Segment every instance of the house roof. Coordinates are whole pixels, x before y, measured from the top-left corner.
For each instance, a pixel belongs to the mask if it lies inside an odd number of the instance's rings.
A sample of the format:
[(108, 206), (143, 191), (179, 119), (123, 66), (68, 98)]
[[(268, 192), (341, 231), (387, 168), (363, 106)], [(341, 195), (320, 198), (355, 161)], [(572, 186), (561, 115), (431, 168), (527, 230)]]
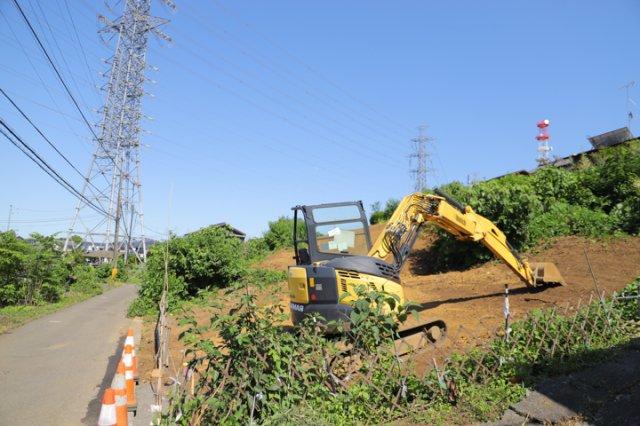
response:
[(587, 138), (592, 145), (596, 149), (620, 144), (629, 140), (634, 139), (633, 135), (628, 127), (624, 127), (593, 136)]

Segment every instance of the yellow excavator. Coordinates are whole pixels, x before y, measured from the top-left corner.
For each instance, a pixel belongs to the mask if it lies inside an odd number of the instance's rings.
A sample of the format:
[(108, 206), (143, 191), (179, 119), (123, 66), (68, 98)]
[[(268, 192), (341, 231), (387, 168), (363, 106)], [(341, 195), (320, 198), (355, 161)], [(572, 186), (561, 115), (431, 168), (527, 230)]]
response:
[[(355, 289), (360, 285), (370, 286), (398, 296), (402, 304), (405, 300), (400, 272), (408, 257), (423, 225), (428, 222), (434, 223), (460, 240), (480, 242), (502, 261), (529, 287), (566, 284), (554, 263), (529, 263), (518, 255), (510, 246), (504, 233), (491, 221), (475, 212), (470, 206), (464, 206), (443, 192), (435, 191), (435, 194), (413, 193), (403, 198), (376, 241), (372, 245), (366, 215), (361, 201), (313, 205), (301, 205), (293, 207), (294, 217), (294, 257), (297, 265), (288, 267), (288, 283), (290, 294), (290, 306), (293, 324), (297, 324), (307, 315), (318, 314), (328, 321), (348, 321), (352, 303), (356, 297)], [(404, 331), (403, 336), (426, 330), (430, 340), (436, 340), (446, 332), (446, 326), (442, 320), (428, 320), (415, 327)]]

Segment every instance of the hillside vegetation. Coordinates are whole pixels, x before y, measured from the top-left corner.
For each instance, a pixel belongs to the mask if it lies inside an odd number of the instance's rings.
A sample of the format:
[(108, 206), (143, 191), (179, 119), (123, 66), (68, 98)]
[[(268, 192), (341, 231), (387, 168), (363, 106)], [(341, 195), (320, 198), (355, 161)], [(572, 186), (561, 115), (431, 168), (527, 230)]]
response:
[[(466, 186), (456, 181), (438, 188), (462, 203), (471, 206), (478, 213), (492, 220), (506, 234), (511, 245), (517, 250), (526, 250), (550, 238), (561, 236), (576, 235), (597, 238), (617, 234), (638, 234), (640, 226), (640, 141), (599, 151), (593, 161), (585, 159), (572, 171), (549, 166), (542, 168), (530, 175), (511, 175)], [(477, 244), (458, 241), (439, 230), (439, 238), (431, 248), (434, 272), (452, 269), (463, 269), (492, 258), (487, 250)], [(386, 220), (391, 214), (396, 201), (391, 199), (384, 210), (375, 211), (371, 216), (372, 222)]]
[[(103, 284), (110, 273), (111, 266), (107, 264), (96, 268), (87, 264), (82, 253), (76, 250), (64, 253), (60, 248), (60, 243), (55, 235), (49, 236), (33, 233), (29, 242), (17, 236), (12, 230), (0, 233), (0, 333), (35, 318), (101, 293), (103, 289)], [(125, 273), (129, 268), (120, 267), (120, 272)]]

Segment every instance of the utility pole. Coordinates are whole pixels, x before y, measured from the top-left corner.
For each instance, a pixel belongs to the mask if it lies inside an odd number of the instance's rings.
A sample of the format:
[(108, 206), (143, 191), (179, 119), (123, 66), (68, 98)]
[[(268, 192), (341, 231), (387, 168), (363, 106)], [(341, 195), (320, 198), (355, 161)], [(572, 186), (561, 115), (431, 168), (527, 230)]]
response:
[(427, 148), (427, 144), (434, 141), (434, 139), (427, 136), (426, 133), (427, 125), (422, 125), (418, 127), (419, 133), (418, 137), (411, 139), (413, 147), (413, 151), (409, 156), (411, 165), (415, 164), (414, 168), (410, 169), (410, 173), (414, 181), (414, 192), (420, 192), (427, 188), (427, 173), (430, 171), (427, 164), (429, 161), (429, 154)]
[(13, 207), (10, 203), (9, 210), (7, 225), (6, 231), (8, 232), (10, 229), (11, 222), (13, 209)]
[[(126, 258), (131, 252), (141, 261), (146, 260), (146, 242), (144, 230), (142, 202), (142, 187), (140, 179), (140, 121), (142, 117), (141, 102), (144, 95), (145, 72), (147, 68), (146, 58), (148, 37), (151, 33), (164, 40), (171, 39), (158, 29), (169, 21), (151, 15), (151, 0), (124, 0), (124, 14), (115, 20), (99, 15), (99, 20), (104, 26), (99, 32), (101, 36), (108, 34), (114, 35), (109, 39), (116, 39), (114, 56), (106, 62), (110, 65), (107, 82), (105, 86), (106, 96), (105, 104), (101, 110), (102, 116), (100, 130), (95, 149), (82, 191), (84, 197), (107, 211), (108, 215), (90, 221), (81, 214), (87, 209), (87, 203), (81, 200), (78, 204), (64, 246), (65, 251), (75, 249), (71, 236), (80, 234), (93, 250), (100, 249), (111, 253), (111, 261), (115, 270), (119, 255), (124, 250)], [(160, 0), (171, 9), (176, 8), (170, 0)], [(139, 244), (134, 246), (136, 239)]]
[(631, 126), (631, 122), (634, 117), (632, 110), (632, 105), (636, 104), (630, 96), (630, 92), (631, 88), (635, 86), (635, 81), (631, 81), (626, 84), (620, 87), (621, 90), (625, 90), (626, 96), (626, 100), (627, 122), (627, 126), (630, 130)]

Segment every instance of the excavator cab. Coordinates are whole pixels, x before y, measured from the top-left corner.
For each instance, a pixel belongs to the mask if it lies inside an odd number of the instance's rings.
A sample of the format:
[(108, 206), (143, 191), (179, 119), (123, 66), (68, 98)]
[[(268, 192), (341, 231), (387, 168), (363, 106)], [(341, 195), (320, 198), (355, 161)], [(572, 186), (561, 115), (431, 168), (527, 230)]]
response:
[(293, 234), (294, 256), (297, 265), (309, 265), (317, 262), (352, 256), (365, 256), (370, 249), (372, 244), (366, 215), (361, 201), (333, 203), (314, 205), (299, 205), (292, 208), (294, 215), (294, 229)]
[(368, 256), (372, 243), (367, 218), (361, 201), (312, 205), (301, 205), (293, 207), (294, 217), (294, 229), (293, 236), (295, 265), (288, 268), (288, 278), (290, 298), (290, 307), (294, 324), (300, 322), (305, 315), (319, 314), (327, 321), (348, 321), (351, 310), (350, 302), (356, 298), (356, 286), (373, 286), (381, 290), (396, 294), (403, 300), (402, 290), (399, 281), (399, 275), (394, 267), (380, 259)]

